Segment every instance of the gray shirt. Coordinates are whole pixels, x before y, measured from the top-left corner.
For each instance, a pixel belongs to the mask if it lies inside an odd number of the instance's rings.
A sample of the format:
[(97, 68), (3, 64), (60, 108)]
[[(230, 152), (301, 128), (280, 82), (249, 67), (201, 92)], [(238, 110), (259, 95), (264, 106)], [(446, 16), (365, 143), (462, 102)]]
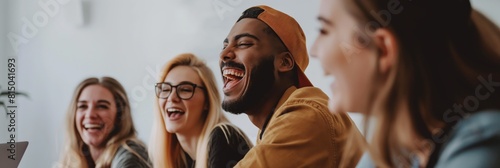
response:
[[(438, 154), (438, 159), (435, 167), (438, 168), (489, 168), (500, 167), (500, 111), (496, 110), (488, 110), (479, 112), (465, 118), (460, 122), (456, 126), (450, 133), (449, 139), (443, 145)], [(365, 154), (357, 165), (358, 168), (374, 168), (375, 166), (368, 153)], [(414, 159), (412, 167), (417, 168), (421, 167), (417, 159)]]
[(500, 111), (493, 110), (476, 113), (462, 120), (451, 133), (449, 138), (442, 148), (436, 165), (437, 168), (451, 167), (456, 168), (473, 168), (471, 167), (491, 168), (500, 166)]
[(135, 152), (140, 155), (141, 158), (123, 147), (123, 146), (118, 149), (113, 160), (111, 164), (111, 168), (147, 168), (152, 167), (150, 162), (149, 161), (148, 155), (147, 151), (145, 147), (131, 141), (130, 141), (126, 144)]

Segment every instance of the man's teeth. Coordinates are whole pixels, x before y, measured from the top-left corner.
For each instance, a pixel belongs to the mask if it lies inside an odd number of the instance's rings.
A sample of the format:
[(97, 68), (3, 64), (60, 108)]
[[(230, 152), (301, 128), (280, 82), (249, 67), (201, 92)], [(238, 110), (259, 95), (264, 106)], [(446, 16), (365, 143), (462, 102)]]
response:
[(101, 124), (84, 124), (84, 128), (87, 129), (98, 129), (103, 127), (103, 125)]
[(233, 69), (227, 69), (223, 70), (223, 76), (225, 77), (235, 79), (227, 75), (237, 76), (236, 77), (242, 78), (244, 75), (244, 73)]

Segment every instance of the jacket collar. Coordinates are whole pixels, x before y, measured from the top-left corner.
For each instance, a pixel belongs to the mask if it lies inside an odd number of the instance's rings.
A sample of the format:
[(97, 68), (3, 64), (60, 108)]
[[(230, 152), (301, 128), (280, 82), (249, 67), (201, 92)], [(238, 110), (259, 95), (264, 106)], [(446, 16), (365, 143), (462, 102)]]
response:
[(294, 86), (291, 86), (286, 90), (276, 105), (272, 110), (272, 111), (268, 116), (262, 128), (262, 130), (259, 130), (259, 136), (257, 142), (258, 142), (262, 139), (264, 132), (272, 118), (275, 118), (280, 115), (275, 113), (277, 109), (279, 109), (285, 102), (295, 90), (297, 90), (298, 89)]

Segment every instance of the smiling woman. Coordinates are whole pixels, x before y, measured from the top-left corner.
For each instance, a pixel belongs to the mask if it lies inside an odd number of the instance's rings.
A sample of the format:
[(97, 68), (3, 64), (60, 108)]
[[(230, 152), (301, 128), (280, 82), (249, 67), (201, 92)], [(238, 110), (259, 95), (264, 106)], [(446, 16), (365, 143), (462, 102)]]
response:
[(181, 54), (174, 58), (166, 64), (160, 75), (159, 82), (155, 86), (156, 95), (154, 124), (150, 140), (150, 154), (154, 167), (166, 167), (185, 168), (190, 167), (205, 168), (232, 167), (245, 156), (252, 144), (241, 130), (229, 122), (222, 112), (221, 106), (221, 101), (213, 73), (202, 60), (192, 54)]
[(128, 98), (121, 84), (113, 78), (107, 77), (99, 78), (89, 78), (80, 83), (76, 89), (67, 113), (67, 125), (66, 142), (60, 164), (63, 167), (98, 167), (102, 168), (115, 167), (150, 167), (145, 146), (137, 138), (131, 115)]
[[(494, 91), (500, 84), (500, 29), (488, 18), (475, 9), (468, 0), (445, 0), (439, 1), (425, 0), (413, 1), (379, 0), (366, 1), (360, 0), (322, 0), (318, 19), (321, 25), (320, 32), (311, 50), (311, 55), (319, 59), (325, 74), (336, 79), (331, 85), (332, 96), (329, 103), (331, 112), (356, 111), (365, 114), (365, 130), (373, 130), (367, 150), (376, 167), (449, 167), (458, 168), (481, 167), (498, 167), (500, 151), (500, 94)], [(349, 140), (346, 148), (361, 146), (364, 142), (356, 143), (355, 137)], [(371, 161), (366, 156), (361, 163), (369, 165)], [(351, 151), (342, 154), (347, 158), (355, 154)], [(345, 46), (351, 46), (352, 52), (346, 52)], [(375, 121), (372, 129), (368, 127), (371, 121)]]

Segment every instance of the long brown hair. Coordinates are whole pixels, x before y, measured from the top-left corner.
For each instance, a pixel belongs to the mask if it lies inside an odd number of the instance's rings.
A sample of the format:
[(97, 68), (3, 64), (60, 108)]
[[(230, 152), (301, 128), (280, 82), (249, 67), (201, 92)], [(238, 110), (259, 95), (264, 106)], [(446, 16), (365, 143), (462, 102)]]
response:
[(96, 167), (106, 168), (111, 166), (111, 163), (117, 151), (121, 146), (147, 163), (147, 161), (130, 147), (126, 143), (131, 141), (143, 146), (145, 145), (137, 138), (135, 129), (131, 115), (131, 112), (126, 92), (122, 85), (116, 80), (110, 77), (103, 77), (101, 78), (90, 78), (86, 79), (79, 84), (75, 90), (66, 115), (66, 127), (65, 144), (63, 148), (63, 152), (61, 154), (62, 158), (59, 164), (63, 167), (77, 168), (78, 167), (84, 168), (88, 167), (87, 163), (88, 163), (87, 159), (90, 154), (88, 151), (84, 151), (86, 146), (77, 130), (76, 126), (75, 117), (78, 99), (81, 93), (87, 86), (94, 85), (99, 85), (109, 90), (113, 95), (116, 102), (117, 110), (117, 116), (114, 130), (109, 136), (105, 149), (97, 161), (95, 161)]
[[(430, 141), (434, 145), (445, 142), (444, 130), (428, 130), (432, 127), (447, 128), (452, 127), (460, 120), (479, 111), (487, 109), (500, 109), (500, 94), (490, 86), (484, 86), (489, 81), (500, 81), (500, 31), (498, 27), (483, 15), (472, 8), (468, 0), (451, 0), (433, 1), (429, 0), (413, 1), (398, 1), (401, 8), (396, 8), (393, 0), (374, 0), (370, 1), (360, 0), (346, 0), (342, 2), (347, 5), (351, 14), (357, 21), (359, 27), (366, 31), (368, 26), (374, 31), (378, 29), (387, 29), (394, 35), (399, 47), (399, 52), (393, 72), (388, 77), (388, 87), (373, 100), (373, 106), (368, 112), (368, 116), (373, 116), (377, 121), (369, 149), (372, 157), (379, 167), (408, 167), (412, 159), (411, 153), (420, 150), (418, 145), (411, 146), (404, 138), (414, 135)], [(353, 33), (357, 40), (370, 38), (370, 31)], [(371, 46), (370, 41), (360, 40), (358, 46)], [(408, 108), (403, 110), (398, 107), (398, 103), (406, 104)], [(455, 106), (462, 107), (463, 111), (454, 110)], [(353, 155), (346, 151), (346, 156)], [(369, 124), (366, 117), (365, 126)], [(410, 121), (405, 123), (400, 121)]]

